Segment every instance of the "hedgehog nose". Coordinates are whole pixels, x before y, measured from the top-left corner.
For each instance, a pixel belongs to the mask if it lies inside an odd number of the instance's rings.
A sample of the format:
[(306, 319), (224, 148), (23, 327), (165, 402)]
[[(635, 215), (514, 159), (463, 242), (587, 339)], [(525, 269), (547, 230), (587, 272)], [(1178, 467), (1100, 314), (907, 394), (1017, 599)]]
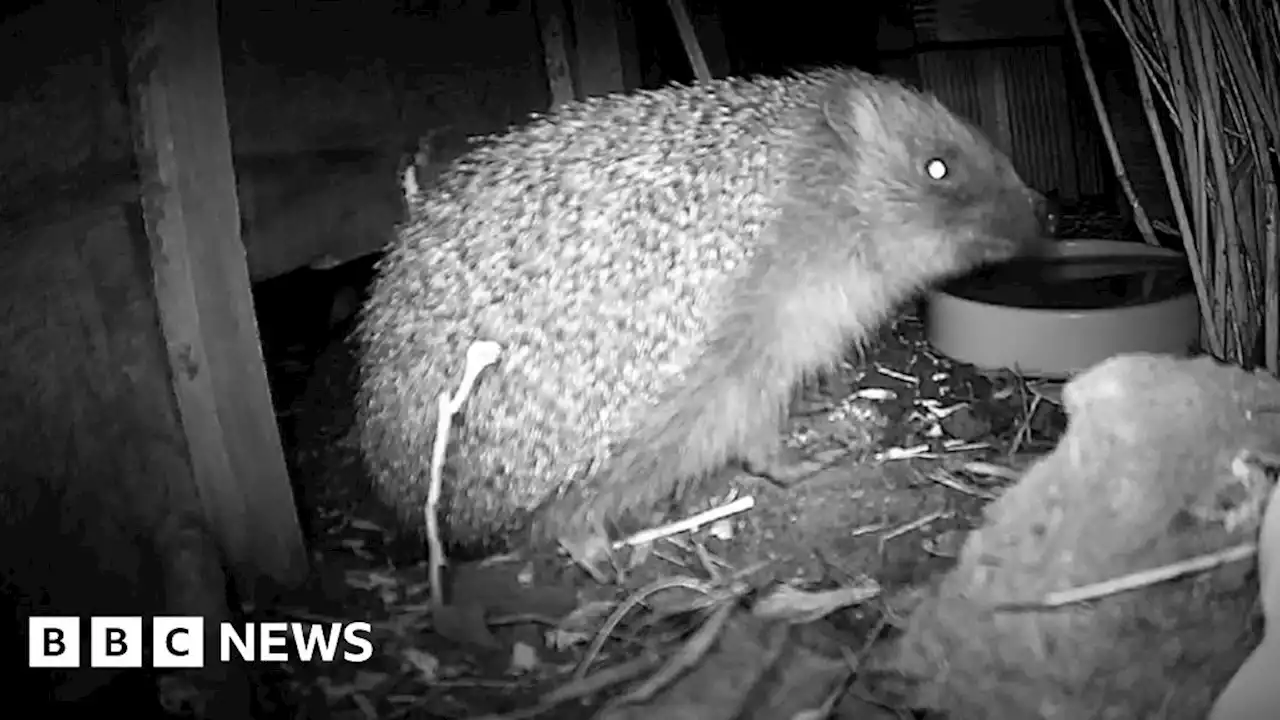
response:
[(1033, 190), (1028, 190), (1029, 200), (1032, 206), (1035, 227), (1029, 230), (1034, 237), (1025, 238), (1025, 252), (1033, 255), (1044, 251), (1049, 240), (1056, 235), (1057, 215), (1049, 201), (1041, 194)]
[(1056, 228), (1057, 219), (1056, 214), (1052, 210), (1051, 206), (1046, 197), (1036, 191), (1031, 191), (1031, 199), (1036, 219), (1038, 231), (1042, 236), (1048, 237), (1052, 237)]

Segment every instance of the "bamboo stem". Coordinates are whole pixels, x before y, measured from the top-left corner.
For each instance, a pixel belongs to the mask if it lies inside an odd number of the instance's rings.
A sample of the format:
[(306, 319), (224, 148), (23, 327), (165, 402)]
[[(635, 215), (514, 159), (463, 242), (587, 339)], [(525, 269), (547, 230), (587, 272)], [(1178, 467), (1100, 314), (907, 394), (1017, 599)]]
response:
[[(1220, 359), (1251, 365), (1259, 360), (1280, 375), (1280, 248), (1278, 244), (1280, 201), (1276, 168), (1280, 166), (1280, 5), (1271, 0), (1233, 0), (1227, 3), (1196, 0), (1102, 0), (1128, 44), (1146, 123), (1150, 130), (1196, 288), (1206, 349)], [(1118, 150), (1085, 44), (1073, 0), (1064, 0), (1067, 19), (1079, 52), (1092, 101), (1119, 180), (1146, 241), (1155, 244), (1150, 219), (1141, 208)]]
[(1153, 246), (1158, 246), (1151, 224), (1134, 191), (1127, 175), (1101, 95), (1076, 13), (1074, 0), (1064, 0), (1067, 16), (1082, 64), (1082, 68), (1107, 149), (1112, 160), (1116, 175), (1128, 202), (1133, 211), (1135, 221), (1146, 243)]
[(1277, 235), (1277, 214), (1280, 210), (1276, 183), (1270, 183), (1265, 186), (1265, 216), (1267, 220), (1264, 239), (1266, 253), (1264, 286), (1265, 290), (1264, 310), (1266, 359), (1266, 368), (1274, 374), (1280, 374), (1280, 254), (1277, 247), (1280, 241)]
[[(1227, 162), (1221, 134), (1206, 135), (1217, 200), (1217, 223), (1219, 231), (1211, 241), (1216, 243), (1224, 257), (1223, 272), (1218, 273), (1221, 283), (1220, 307), (1231, 310), (1230, 315), (1237, 321), (1223, 323), (1234, 333), (1233, 343), (1224, 338), (1223, 359), (1243, 362), (1239, 325), (1248, 315), (1248, 303), (1240, 292), (1245, 286), (1244, 272), (1239, 253), (1239, 232), (1236, 224), (1235, 207), (1227, 174)], [(1215, 91), (1220, 82), (1214, 47), (1202, 36), (1196, 46), (1199, 51), (1199, 83), (1203, 125), (1222, 128), (1221, 94)], [(1193, 4), (1188, 1), (1192, 27), (1199, 26), (1206, 18), (1206, 4), (1202, 0)]]
[[(1213, 311), (1215, 306), (1210, 301), (1203, 271), (1199, 262), (1200, 251), (1191, 230), (1178, 180), (1160, 122), (1156, 112), (1147, 76), (1135, 56), (1135, 68), (1144, 110), (1152, 134), (1187, 255), (1197, 290), (1204, 336), (1208, 338), (1209, 351), (1216, 357), (1222, 357), (1223, 339), (1219, 331), (1219, 325)], [(1126, 23), (1130, 17), (1128, 2), (1122, 12)], [(1170, 66), (1177, 65), (1171, 61)]]
[[(1214, 3), (1202, 2), (1201, 6), (1208, 22), (1219, 41), (1218, 45), (1231, 59), (1234, 72), (1238, 73), (1238, 78), (1249, 90), (1252, 97), (1259, 98), (1263, 96), (1261, 81), (1256, 70), (1256, 64), (1248, 61), (1243, 44), (1238, 36), (1233, 36), (1227, 27), (1220, 8)], [(1273, 105), (1266, 109), (1262, 116), (1273, 138), (1280, 138), (1280, 110)]]

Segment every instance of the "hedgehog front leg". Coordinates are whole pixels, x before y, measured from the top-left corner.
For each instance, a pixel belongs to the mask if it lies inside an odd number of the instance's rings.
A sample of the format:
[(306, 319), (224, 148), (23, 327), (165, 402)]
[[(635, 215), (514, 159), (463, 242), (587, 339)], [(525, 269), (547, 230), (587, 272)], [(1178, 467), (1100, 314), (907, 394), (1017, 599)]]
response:
[(696, 367), (690, 380), (653, 409), (639, 430), (621, 447), (597, 476), (587, 480), (573, 498), (565, 498), (558, 519), (552, 519), (557, 531), (579, 532), (621, 522), (624, 529), (630, 529), (628, 520), (645, 520), (644, 514), (685, 493), (692, 486), (736, 458), (773, 456), (784, 395), (750, 380), (760, 375), (746, 368), (737, 368), (737, 374), (722, 372), (727, 364), (713, 358)]
[(777, 441), (766, 447), (761, 447), (753, 452), (746, 452), (741, 459), (743, 471), (750, 475), (767, 481), (781, 488), (785, 488), (798, 484), (815, 476), (830, 467), (830, 463), (807, 459), (801, 452), (784, 447)]

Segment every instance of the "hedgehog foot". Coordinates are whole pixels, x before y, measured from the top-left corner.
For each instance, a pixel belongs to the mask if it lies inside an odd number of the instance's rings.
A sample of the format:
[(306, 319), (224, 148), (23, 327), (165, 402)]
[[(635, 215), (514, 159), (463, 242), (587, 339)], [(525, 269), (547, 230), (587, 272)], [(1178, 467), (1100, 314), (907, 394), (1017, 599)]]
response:
[(612, 541), (605, 515), (601, 513), (581, 486), (572, 486), (542, 504), (534, 513), (533, 538), (535, 544), (554, 544), (565, 550), (576, 560), (585, 566), (592, 567), (608, 557)]
[(785, 447), (774, 452), (751, 454), (741, 460), (741, 465), (744, 472), (782, 488), (792, 487), (812, 478), (830, 467), (831, 463), (809, 458), (797, 449)]

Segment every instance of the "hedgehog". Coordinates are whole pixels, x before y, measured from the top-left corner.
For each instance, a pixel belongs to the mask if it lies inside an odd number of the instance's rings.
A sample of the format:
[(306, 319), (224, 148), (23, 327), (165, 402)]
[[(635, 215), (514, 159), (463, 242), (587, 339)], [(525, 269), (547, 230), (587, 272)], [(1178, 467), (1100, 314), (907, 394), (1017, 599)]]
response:
[(1046, 221), (1044, 198), (1025, 184), (1006, 155), (933, 96), (858, 69), (827, 67), (775, 77), (740, 77), (597, 97), (566, 105), (477, 144), (445, 170), (430, 189), (408, 200), (410, 214), (381, 259), (354, 334), (357, 356), (356, 421), (360, 448), (373, 485), (407, 522), (422, 527), (440, 395), (458, 387), (468, 346), (487, 339), (501, 346), (500, 360), (480, 377), (451, 431), (440, 518), (451, 544), (497, 550), (525, 541), (603, 536), (652, 513), (734, 461), (765, 469), (774, 465), (790, 396), (800, 382), (841, 359), (847, 347), (865, 344), (903, 302), (938, 282), (1039, 248)]

